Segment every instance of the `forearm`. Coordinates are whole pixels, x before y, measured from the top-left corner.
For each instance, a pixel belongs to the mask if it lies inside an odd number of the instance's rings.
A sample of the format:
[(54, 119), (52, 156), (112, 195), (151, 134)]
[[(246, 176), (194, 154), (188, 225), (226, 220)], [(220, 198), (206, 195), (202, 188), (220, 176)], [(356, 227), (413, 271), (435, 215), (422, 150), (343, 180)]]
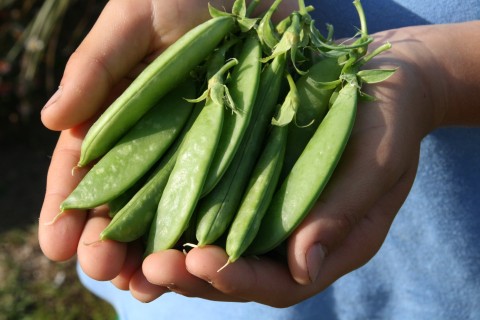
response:
[(430, 128), (427, 128), (427, 132), (441, 126), (475, 126), (480, 125), (480, 60), (478, 56), (480, 45), (478, 38), (480, 31), (480, 21), (455, 24), (412, 27), (384, 32), (385, 40), (392, 42), (392, 50), (395, 55), (411, 65), (417, 71), (422, 88), (427, 96), (425, 100), (431, 103), (431, 111)]

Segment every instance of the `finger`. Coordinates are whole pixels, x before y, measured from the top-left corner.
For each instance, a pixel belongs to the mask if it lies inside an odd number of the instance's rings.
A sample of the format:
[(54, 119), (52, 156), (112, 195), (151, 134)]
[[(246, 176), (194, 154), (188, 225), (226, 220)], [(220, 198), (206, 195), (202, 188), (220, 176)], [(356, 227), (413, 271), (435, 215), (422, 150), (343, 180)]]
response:
[(357, 225), (338, 248), (327, 254), (317, 275), (315, 284), (319, 290), (323, 290), (339, 278), (344, 275), (358, 268), (366, 263), (377, 253), (386, 237), (390, 227), (397, 212), (403, 203), (402, 199), (409, 190), (411, 186), (411, 182), (415, 175), (416, 168), (413, 168), (405, 174), (403, 178), (376, 203), (365, 217)]
[[(389, 192), (397, 185), (404, 181), (406, 173), (412, 168), (416, 168), (418, 154), (412, 154), (412, 150), (400, 147), (409, 143), (398, 141), (405, 136), (387, 127), (382, 109), (375, 106), (362, 105), (363, 113), (358, 115), (357, 124), (366, 123), (368, 118), (368, 126), (358, 126), (354, 131), (340, 163), (327, 187), (316, 204), (312, 211), (291, 236), (289, 242), (289, 264), (293, 277), (300, 283), (310, 283), (315, 280), (324, 258), (337, 248), (342, 245), (344, 240), (365, 217), (368, 212)], [(397, 210), (405, 198), (414, 179), (409, 175), (406, 181), (407, 189), (403, 193), (398, 195), (399, 199), (391, 206), (391, 210)]]
[(143, 246), (138, 242), (134, 242), (127, 245), (127, 251), (125, 261), (119, 274), (111, 282), (118, 288), (122, 290), (128, 290), (129, 288), (131, 279), (138, 269), (141, 269), (142, 262), (143, 256)]
[[(124, 0), (122, 1), (109, 1), (91, 30), (75, 52), (68, 61), (58, 90), (46, 104), (42, 112), (42, 121), (45, 126), (53, 130), (61, 130), (72, 127), (92, 117), (96, 114), (118, 94), (109, 95), (111, 90), (123, 80), (128, 83), (136, 77), (150, 61), (187, 31), (209, 17), (206, 2), (201, 1), (173, 0), (155, 1), (146, 1)], [(124, 82), (120, 87), (126, 87)]]
[(150, 1), (109, 1), (105, 7), (95, 25), (68, 61), (58, 90), (47, 103), (41, 114), (44, 125), (53, 130), (61, 130), (72, 127), (94, 116), (103, 105), (113, 87), (135, 67), (151, 50), (151, 44), (152, 34)]
[(254, 258), (240, 258), (230, 265), (225, 265), (228, 259), (228, 257), (223, 249), (213, 246), (205, 246), (207, 247), (193, 249), (187, 254), (186, 265), (188, 271), (196, 277), (200, 278), (209, 283), (217, 290), (233, 301), (239, 300), (250, 301), (255, 301), (264, 304), (276, 307), (286, 307), (297, 303), (316, 293), (314, 286), (304, 286), (300, 285), (293, 280), (286, 265), (272, 260), (266, 257)]
[(83, 271), (91, 278), (102, 281), (111, 280), (119, 275), (123, 267), (127, 252), (127, 244), (109, 240), (104, 240), (100, 241), (100, 235), (110, 221), (108, 214), (108, 210), (105, 206), (91, 212), (86, 224), (78, 245), (77, 251), (78, 257), (78, 261)]
[(133, 297), (140, 301), (145, 303), (150, 302), (156, 299), (165, 293), (169, 292), (169, 289), (163, 286), (156, 285), (149, 282), (143, 273), (142, 268), (138, 268), (133, 274), (130, 281), (129, 286), (130, 291)]
[(190, 297), (200, 297), (206, 299), (222, 301), (231, 299), (220, 292), (219, 292), (206, 281), (193, 275), (187, 271), (185, 261), (186, 257), (184, 253), (177, 250), (167, 250), (149, 255), (145, 260), (143, 266), (144, 273), (148, 281), (159, 286), (165, 287), (174, 292)]
[(85, 129), (80, 127), (72, 130), (63, 131), (60, 136), (54, 151), (48, 172), (45, 196), (40, 214), (39, 225), (39, 240), (40, 246), (45, 255), (53, 260), (59, 261), (63, 261), (68, 259), (75, 255), (79, 239), (84, 227), (86, 214), (85, 210), (68, 210), (53, 222), (55, 217), (60, 213), (60, 204), (70, 193), (76, 186), (86, 172), (86, 168), (75, 170), (72, 175), (72, 170), (78, 161), (81, 142), (85, 133)]

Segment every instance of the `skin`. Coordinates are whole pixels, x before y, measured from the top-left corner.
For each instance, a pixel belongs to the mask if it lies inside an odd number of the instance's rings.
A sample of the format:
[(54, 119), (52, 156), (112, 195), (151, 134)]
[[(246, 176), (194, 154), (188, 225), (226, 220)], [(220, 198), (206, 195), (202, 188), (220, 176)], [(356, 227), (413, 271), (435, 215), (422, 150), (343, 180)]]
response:
[[(139, 244), (126, 245), (110, 241), (94, 243), (109, 220), (107, 210), (103, 208), (87, 211), (72, 211), (51, 225), (47, 225), (59, 211), (59, 205), (78, 183), (86, 169), (79, 169), (72, 177), (71, 170), (78, 161), (81, 141), (94, 116), (106, 106), (152, 58), (188, 29), (208, 18), (204, 0), (167, 0), (157, 1), (114, 0), (108, 3), (96, 24), (67, 64), (61, 83), (62, 93), (56, 95), (42, 112), (42, 120), (47, 128), (62, 131), (53, 156), (47, 180), (45, 199), (40, 215), (39, 239), (42, 250), (48, 258), (58, 261), (66, 260), (77, 254), (80, 265), (91, 278), (111, 281), (120, 289), (129, 290), (139, 301), (152, 301), (168, 291), (215, 300), (254, 301), (278, 307), (290, 306), (320, 292), (341, 276), (367, 263), (379, 249), (395, 216), (409, 192), (417, 170), (420, 142), (424, 136), (438, 127), (454, 125), (479, 126), (480, 110), (476, 102), (480, 100), (480, 61), (477, 56), (480, 46), (477, 35), (480, 31), (480, 21), (448, 25), (412, 27), (388, 31), (374, 35), (379, 45), (388, 39), (394, 47), (372, 61), (368, 67), (400, 67), (395, 75), (382, 83), (365, 87), (366, 92), (377, 97), (378, 101), (361, 104), (351, 140), (332, 181), (336, 188), (328, 188), (307, 218), (290, 238), (288, 244), (288, 264), (265, 257), (259, 259), (241, 258), (220, 272), (216, 271), (227, 262), (226, 252), (218, 247), (193, 248), (186, 256), (181, 251), (169, 250), (150, 255), (142, 262)], [(295, 1), (283, 1), (292, 7)], [(212, 1), (219, 8), (220, 1)]]

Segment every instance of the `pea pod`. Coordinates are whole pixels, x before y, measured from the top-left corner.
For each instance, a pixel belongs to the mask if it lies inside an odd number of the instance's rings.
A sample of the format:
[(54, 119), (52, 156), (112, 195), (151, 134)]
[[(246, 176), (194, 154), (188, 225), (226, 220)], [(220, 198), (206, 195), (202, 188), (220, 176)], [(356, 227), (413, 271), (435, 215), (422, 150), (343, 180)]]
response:
[(113, 199), (108, 202), (109, 214), (110, 218), (113, 218), (131, 199), (141, 188), (146, 182), (150, 174), (147, 173), (131, 187), (127, 190)]
[(147, 231), (154, 217), (160, 198), (165, 187), (166, 183), (175, 163), (176, 157), (176, 153), (166, 155), (161, 162), (155, 173), (129, 201), (118, 211), (105, 229), (100, 233), (100, 240), (108, 239), (123, 242), (131, 242), (143, 236)]
[(82, 144), (80, 159), (78, 163), (79, 168), (104, 155), (120, 138), (130, 128), (163, 96), (184, 81), (192, 69), (201, 63), (213, 50), (228, 33), (233, 30), (235, 23), (234, 17), (229, 15), (211, 18), (188, 32), (171, 45), (146, 68), (131, 84), (109, 107), (90, 128)]
[(258, 233), (248, 250), (249, 254), (259, 255), (270, 251), (283, 242), (300, 223), (312, 208), (329, 180), (341, 156), (349, 138), (355, 120), (357, 105), (358, 86), (348, 82), (339, 92), (337, 98), (310, 140), (289, 174), (279, 189), (275, 194), (270, 205), (263, 219)]
[(201, 107), (195, 107), (187, 123), (179, 136), (166, 154), (161, 160), (154, 171), (142, 185), (116, 213), (107, 227), (100, 233), (100, 240), (109, 239), (124, 242), (128, 242), (136, 240), (146, 234), (152, 221), (158, 206), (161, 197), (176, 160), (178, 152), (178, 149), (186, 134), (199, 114)]
[(198, 217), (196, 235), (199, 246), (214, 243), (227, 229), (237, 209), (255, 162), (261, 150), (264, 136), (268, 129), (269, 124), (278, 100), (285, 66), (286, 56), (283, 54), (276, 57), (261, 73), (259, 89), (255, 102), (252, 118), (243, 141), (232, 162), (225, 174), (213, 190), (199, 202), (197, 210)]
[(186, 122), (192, 110), (192, 104), (183, 98), (193, 97), (195, 93), (194, 81), (190, 80), (183, 83), (168, 94), (152, 109), (136, 123), (134, 127), (103, 157), (95, 164), (69, 196), (61, 203), (61, 210), (84, 208), (92, 208), (107, 203), (132, 186), (159, 160), (178, 135)]
[(295, 116), (295, 122), (290, 127), (287, 140), (287, 150), (281, 176), (282, 181), (286, 177), (308, 142), (312, 136), (328, 110), (330, 98), (334, 90), (334, 87), (325, 85), (339, 79), (341, 67), (336, 58), (325, 58), (315, 63), (307, 72), (296, 81), (296, 85), (299, 98), (299, 106)]
[(230, 60), (209, 81), (209, 91), (205, 105), (187, 134), (178, 152), (178, 156), (159, 203), (155, 218), (150, 230), (146, 253), (150, 253), (171, 248), (175, 245), (187, 227), (201, 193), (206, 177), (217, 147), (223, 123), (225, 106), (224, 101), (225, 87), (223, 78), (226, 71), (238, 62), (234, 60)]
[(226, 114), (223, 125), (221, 138), (214, 158), (211, 165), (202, 193), (204, 195), (211, 191), (221, 178), (232, 160), (241, 143), (251, 117), (252, 111), (257, 93), (259, 84), (261, 65), (260, 61), (261, 55), (261, 45), (256, 37), (249, 36), (241, 42), (242, 48), (238, 58), (239, 63), (234, 67), (227, 85), (236, 110), (235, 114)]
[(276, 189), (283, 162), (285, 151), (287, 134), (289, 125), (283, 126), (273, 126), (272, 130), (262, 153), (256, 164), (251, 176), (250, 181), (240, 206), (230, 227), (226, 241), (226, 252), (229, 256), (228, 263), (234, 262), (243, 254), (255, 237), (258, 231), (262, 219), (269, 205), (274, 192)]

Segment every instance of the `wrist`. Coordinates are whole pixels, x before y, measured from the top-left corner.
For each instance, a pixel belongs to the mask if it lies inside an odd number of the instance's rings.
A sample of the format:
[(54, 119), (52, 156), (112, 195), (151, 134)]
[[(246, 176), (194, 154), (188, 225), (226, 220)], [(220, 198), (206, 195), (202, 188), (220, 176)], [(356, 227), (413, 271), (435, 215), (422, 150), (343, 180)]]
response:
[(470, 22), (468, 23), (425, 26), (405, 28), (401, 31), (403, 37), (402, 41), (398, 41), (399, 50), (407, 60), (417, 71), (418, 81), (424, 89), (430, 103), (429, 107), (431, 114), (431, 130), (446, 126), (480, 126), (480, 112), (478, 106), (480, 99), (480, 63), (476, 55), (480, 47), (478, 41), (473, 41), (480, 30), (480, 22)]

